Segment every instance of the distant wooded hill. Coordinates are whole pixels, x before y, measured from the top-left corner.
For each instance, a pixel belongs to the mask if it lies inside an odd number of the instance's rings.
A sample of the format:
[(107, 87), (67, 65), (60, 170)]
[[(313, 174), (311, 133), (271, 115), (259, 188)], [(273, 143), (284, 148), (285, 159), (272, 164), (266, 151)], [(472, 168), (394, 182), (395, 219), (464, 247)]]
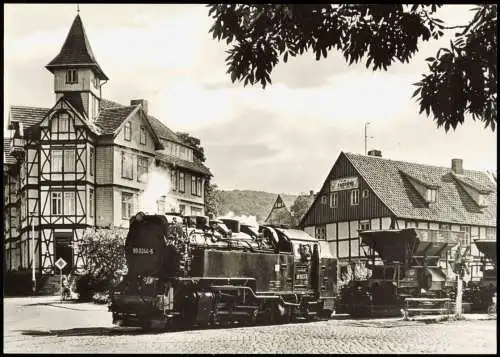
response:
[[(240, 216), (244, 215), (249, 216), (256, 216), (257, 222), (261, 223), (266, 219), (278, 195), (277, 193), (272, 193), (260, 191), (244, 190), (220, 190), (221, 200), (220, 212), (225, 215), (232, 211), (236, 216)], [(297, 197), (297, 195), (292, 195), (280, 193), (281, 196), (289, 210)]]

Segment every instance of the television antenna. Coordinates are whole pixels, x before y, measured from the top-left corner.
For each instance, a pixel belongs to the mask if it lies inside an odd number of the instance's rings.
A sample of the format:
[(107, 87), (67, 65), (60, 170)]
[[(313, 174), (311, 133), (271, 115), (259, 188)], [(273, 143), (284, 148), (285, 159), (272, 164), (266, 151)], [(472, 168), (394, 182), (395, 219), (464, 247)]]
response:
[(368, 139), (372, 139), (375, 137), (371, 136), (368, 136), (367, 133), (367, 128), (370, 123), (371, 122), (365, 122), (364, 129), (364, 143), (365, 155), (367, 155), (367, 141)]

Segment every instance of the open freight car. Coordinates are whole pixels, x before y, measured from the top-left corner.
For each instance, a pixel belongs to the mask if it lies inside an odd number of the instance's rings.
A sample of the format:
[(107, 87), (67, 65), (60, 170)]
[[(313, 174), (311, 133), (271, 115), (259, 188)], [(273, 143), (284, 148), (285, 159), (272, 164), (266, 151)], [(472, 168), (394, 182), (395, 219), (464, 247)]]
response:
[(354, 280), (349, 283), (342, 293), (342, 304), (345, 311), (354, 316), (387, 316), (398, 315), (403, 307), (405, 298), (415, 298), (419, 297), (431, 299), (446, 298), (454, 286), (454, 282), (448, 279), (443, 268), (439, 266), (439, 259), (445, 256), (447, 251), (457, 244), (462, 232), (441, 231), (410, 228), (406, 229), (371, 231), (360, 232), (362, 244), (368, 247), (367, 266), (371, 271), (371, 277), (365, 280)]
[(112, 293), (109, 309), (112, 313), (114, 323), (122, 325), (148, 327), (207, 325), (237, 322), (251, 324), (261, 322), (273, 323), (304, 319), (308, 320), (319, 315), (330, 315), (333, 309), (336, 290), (337, 262), (329, 253), (328, 245), (299, 230), (278, 228), (270, 226), (255, 227), (243, 226), (234, 220), (209, 220), (205, 217), (183, 217), (176, 215), (148, 215), (139, 212), (131, 221), (126, 243), (128, 273)]

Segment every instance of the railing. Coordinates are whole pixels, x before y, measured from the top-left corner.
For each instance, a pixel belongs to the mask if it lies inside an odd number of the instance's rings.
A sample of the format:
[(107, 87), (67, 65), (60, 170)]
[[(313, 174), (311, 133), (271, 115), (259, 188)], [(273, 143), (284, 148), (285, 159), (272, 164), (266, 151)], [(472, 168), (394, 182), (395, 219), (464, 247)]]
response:
[(410, 315), (419, 315), (426, 314), (424, 315), (435, 314), (441, 314), (450, 315), (452, 307), (452, 303), (451, 299), (447, 298), (406, 298), (404, 302), (404, 319), (408, 319)]

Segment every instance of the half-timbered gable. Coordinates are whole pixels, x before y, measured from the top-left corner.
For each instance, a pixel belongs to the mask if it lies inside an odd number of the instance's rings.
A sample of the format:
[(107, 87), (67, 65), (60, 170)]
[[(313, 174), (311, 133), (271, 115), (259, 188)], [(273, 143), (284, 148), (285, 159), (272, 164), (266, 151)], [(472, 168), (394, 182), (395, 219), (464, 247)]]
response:
[(313, 204), (301, 222), (301, 226), (311, 234), (326, 231), (324, 237), (331, 242), (332, 251), (341, 259), (350, 259), (364, 256), (364, 250), (359, 241), (359, 231), (368, 229), (375, 230), (392, 228), (396, 229), (413, 227), (437, 230), (462, 231), (466, 232), (463, 244), (470, 245), (473, 256), (479, 257), (479, 253), (472, 242), (476, 239), (496, 239), (496, 186), (484, 172), (463, 169), (461, 160), (453, 158), (451, 167), (439, 167), (384, 159), (375, 151), (368, 155), (341, 153), (324, 183)]
[(294, 220), (288, 206), (282, 198), (281, 195), (278, 195), (265, 221), (266, 224), (277, 225), (283, 225), (292, 227), (296, 224)]

